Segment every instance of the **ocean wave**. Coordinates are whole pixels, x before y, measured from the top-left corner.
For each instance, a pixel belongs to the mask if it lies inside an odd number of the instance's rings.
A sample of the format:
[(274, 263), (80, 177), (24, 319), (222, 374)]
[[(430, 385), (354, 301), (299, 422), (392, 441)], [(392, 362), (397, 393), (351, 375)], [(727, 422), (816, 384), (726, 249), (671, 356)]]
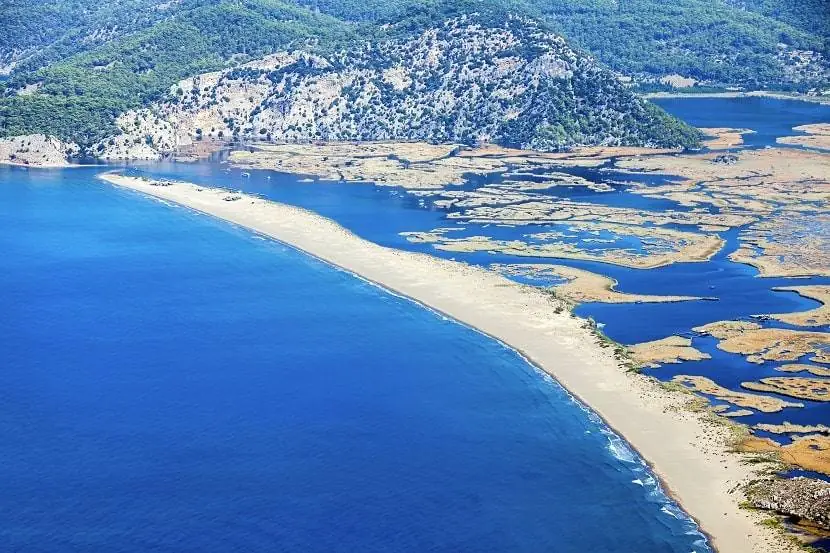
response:
[(660, 511), (676, 519), (681, 519), (685, 518), (684, 513), (672, 505), (667, 503), (660, 507)]
[(638, 459), (635, 453), (626, 443), (626, 442), (616, 435), (610, 432), (607, 433), (608, 439), (607, 448), (615, 458), (626, 463), (637, 463)]

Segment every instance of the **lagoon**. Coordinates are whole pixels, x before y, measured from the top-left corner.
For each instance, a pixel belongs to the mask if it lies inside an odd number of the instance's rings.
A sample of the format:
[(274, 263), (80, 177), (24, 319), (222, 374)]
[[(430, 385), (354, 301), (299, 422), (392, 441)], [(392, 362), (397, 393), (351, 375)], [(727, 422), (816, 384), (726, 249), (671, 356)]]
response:
[[(780, 375), (775, 364), (755, 365), (742, 356), (719, 351), (715, 339), (696, 335), (691, 328), (718, 320), (752, 320), (753, 315), (801, 311), (815, 308), (818, 303), (791, 292), (773, 291), (778, 286), (830, 284), (830, 278), (759, 278), (757, 269), (728, 259), (738, 246), (738, 228), (719, 233), (726, 241), (725, 247), (707, 263), (681, 263), (649, 270), (635, 269), (593, 261), (523, 257), (487, 252), (460, 252), (436, 250), (431, 243), (412, 243), (399, 233), (455, 226), (454, 238), (481, 235), (504, 240), (520, 239), (527, 234), (551, 230), (551, 225), (529, 225), (515, 228), (447, 219), (454, 211), (436, 207), (432, 199), (414, 196), (401, 189), (369, 183), (309, 181), (304, 176), (251, 169), (246, 177), (241, 170), (216, 161), (191, 164), (171, 163), (132, 166), (128, 173), (175, 179), (250, 193), (280, 202), (309, 209), (335, 221), (360, 236), (381, 245), (453, 259), (487, 267), (496, 264), (525, 263), (557, 263), (606, 275), (618, 281), (620, 289), (629, 293), (700, 296), (710, 301), (620, 304), (586, 303), (575, 308), (578, 315), (595, 319), (610, 338), (627, 345), (678, 335), (691, 337), (694, 345), (713, 359), (669, 365), (648, 372), (664, 381), (678, 374), (703, 375), (735, 390), (744, 381)], [(774, 146), (776, 137), (797, 135), (792, 126), (830, 121), (830, 105), (760, 97), (742, 98), (685, 98), (656, 100), (663, 108), (695, 125), (746, 128), (756, 131), (745, 136), (747, 149)], [(631, 207), (656, 212), (667, 209), (687, 210), (676, 203), (629, 193), (626, 183), (635, 180), (652, 186), (671, 181), (675, 177), (657, 174), (631, 175), (609, 169), (561, 168), (562, 172), (615, 187), (611, 192), (599, 193), (580, 187), (551, 189), (541, 193), (551, 197), (603, 205)], [(804, 424), (824, 424), (830, 416), (826, 403), (806, 401), (803, 408), (789, 408), (780, 413), (755, 413), (740, 419), (745, 424), (792, 422)], [(474, 190), (499, 181), (505, 177), (469, 175), (467, 183), (457, 189)], [(784, 323), (764, 321), (765, 327), (794, 328)], [(531, 283), (545, 286), (555, 282), (543, 280)], [(625, 243), (625, 247), (638, 248), (638, 243)], [(828, 333), (827, 326), (814, 329)]]

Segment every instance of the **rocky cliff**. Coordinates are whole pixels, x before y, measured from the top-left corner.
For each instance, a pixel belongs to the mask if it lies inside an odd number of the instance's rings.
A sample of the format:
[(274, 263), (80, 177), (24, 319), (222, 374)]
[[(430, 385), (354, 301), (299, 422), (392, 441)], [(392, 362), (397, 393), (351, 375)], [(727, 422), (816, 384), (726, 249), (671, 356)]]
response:
[(50, 137), (40, 134), (30, 135), (0, 139), (0, 163), (42, 167), (58, 167), (68, 165), (68, 158), (80, 153), (77, 145), (63, 142), (54, 137)]

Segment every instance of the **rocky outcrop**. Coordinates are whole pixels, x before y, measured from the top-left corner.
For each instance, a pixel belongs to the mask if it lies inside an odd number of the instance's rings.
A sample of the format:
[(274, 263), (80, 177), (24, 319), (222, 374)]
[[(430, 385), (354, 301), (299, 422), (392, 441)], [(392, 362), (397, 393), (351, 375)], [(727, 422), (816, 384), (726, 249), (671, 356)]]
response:
[(63, 142), (56, 138), (38, 134), (5, 138), (0, 138), (0, 163), (39, 167), (61, 167), (69, 164), (69, 158), (79, 154), (79, 149), (77, 145)]
[(171, 88), (168, 98), (148, 108), (123, 114), (117, 122), (123, 134), (98, 143), (92, 153), (105, 158), (151, 158), (170, 153), (200, 140), (335, 141), (411, 140), (448, 143), (493, 142), (533, 149), (550, 150), (575, 145), (689, 146), (697, 142), (699, 133), (636, 96), (594, 60), (570, 48), (563, 39), (540, 28), (532, 21), (513, 17), (496, 26), (479, 23), (471, 17), (459, 17), (411, 38), (367, 43), (323, 57), (302, 51), (281, 52), (239, 67), (186, 79)]
[(746, 493), (752, 505), (758, 508), (774, 511), (806, 521), (826, 530), (830, 530), (830, 483), (822, 480), (803, 477), (782, 479), (771, 479), (754, 482), (747, 487)]

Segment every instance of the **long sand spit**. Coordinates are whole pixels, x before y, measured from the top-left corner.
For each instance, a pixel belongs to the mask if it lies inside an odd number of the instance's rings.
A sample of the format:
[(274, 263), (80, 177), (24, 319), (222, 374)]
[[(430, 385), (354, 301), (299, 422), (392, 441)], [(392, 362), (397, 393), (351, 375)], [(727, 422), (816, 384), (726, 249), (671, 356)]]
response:
[(741, 462), (741, 455), (725, 453), (734, 438), (727, 426), (713, 423), (711, 413), (688, 410), (689, 396), (681, 392), (670, 393), (649, 377), (625, 372), (610, 350), (594, 335), (584, 321), (570, 315), (554, 297), (532, 287), (518, 284), (492, 271), (426, 255), (383, 247), (358, 237), (332, 221), (305, 210), (251, 196), (182, 183), (154, 186), (150, 181), (108, 173), (101, 177), (113, 184), (169, 201), (247, 228), (280, 241), (449, 316), (511, 346), (559, 382), (602, 417), (609, 426), (624, 437), (648, 461), (668, 492), (695, 518), (720, 553), (780, 553), (798, 549), (777, 531), (758, 524), (763, 515), (739, 508), (741, 494), (734, 489), (753, 475), (752, 467)]

